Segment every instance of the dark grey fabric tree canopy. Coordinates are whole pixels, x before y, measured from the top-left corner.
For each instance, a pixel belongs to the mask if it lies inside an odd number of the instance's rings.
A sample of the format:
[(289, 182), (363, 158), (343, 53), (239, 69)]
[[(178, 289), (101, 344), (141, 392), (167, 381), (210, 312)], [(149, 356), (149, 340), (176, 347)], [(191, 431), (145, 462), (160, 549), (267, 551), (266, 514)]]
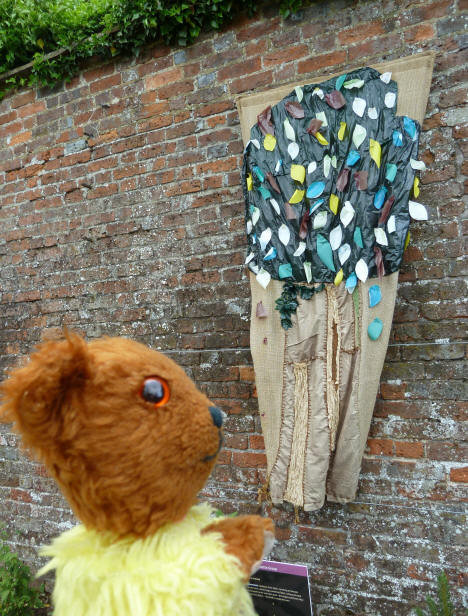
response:
[(420, 125), (406, 116), (396, 116), (397, 86), (389, 73), (381, 74), (372, 68), (366, 68), (320, 83), (297, 88), (276, 105), (264, 110), (251, 130), (251, 138), (245, 149), (243, 171), (248, 247), (246, 263), (261, 285), (266, 287), (270, 279), (306, 283), (327, 282), (344, 283), (351, 293), (359, 280), (391, 274), (399, 269), (407, 239), (410, 216), (419, 220), (428, 219), (424, 206), (412, 200), (419, 195), (419, 180), (415, 175), (425, 164), (417, 160)]

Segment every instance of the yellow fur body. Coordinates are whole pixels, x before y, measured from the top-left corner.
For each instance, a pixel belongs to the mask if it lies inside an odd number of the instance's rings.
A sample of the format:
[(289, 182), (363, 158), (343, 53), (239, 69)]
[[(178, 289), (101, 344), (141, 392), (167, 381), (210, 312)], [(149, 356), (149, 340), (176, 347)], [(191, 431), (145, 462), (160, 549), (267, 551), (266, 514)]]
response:
[(243, 574), (236, 557), (226, 553), (219, 534), (210, 532), (202, 535), (200, 531), (213, 522), (211, 507), (205, 503), (191, 508), (185, 518), (180, 522), (166, 525), (149, 537), (116, 539), (112, 533), (89, 530), (81, 525), (65, 532), (42, 551), (42, 555), (52, 557), (51, 561), (40, 571), (39, 576), (55, 568), (56, 582), (53, 597), (55, 609), (54, 616), (256, 616), (251, 600), (242, 580)]

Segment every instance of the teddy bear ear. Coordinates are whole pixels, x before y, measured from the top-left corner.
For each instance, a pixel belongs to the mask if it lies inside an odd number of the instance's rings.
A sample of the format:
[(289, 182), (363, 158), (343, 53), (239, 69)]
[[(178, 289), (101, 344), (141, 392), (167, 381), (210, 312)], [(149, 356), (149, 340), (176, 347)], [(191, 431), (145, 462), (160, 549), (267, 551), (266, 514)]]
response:
[(54, 442), (63, 424), (61, 416), (71, 396), (75, 395), (90, 376), (90, 359), (87, 345), (82, 337), (65, 331), (65, 340), (45, 342), (30, 357), (24, 366), (12, 370), (7, 378), (0, 386), (0, 422), (15, 422), (15, 429), (22, 434), (24, 445), (41, 453)]

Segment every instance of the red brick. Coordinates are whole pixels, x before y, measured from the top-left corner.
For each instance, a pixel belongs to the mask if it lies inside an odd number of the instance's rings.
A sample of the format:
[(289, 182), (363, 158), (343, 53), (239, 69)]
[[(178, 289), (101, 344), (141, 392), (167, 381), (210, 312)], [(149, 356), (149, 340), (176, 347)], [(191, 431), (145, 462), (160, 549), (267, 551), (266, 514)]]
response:
[(161, 100), (173, 98), (177, 96), (191, 92), (194, 90), (194, 84), (192, 80), (186, 80), (173, 83), (159, 88), (158, 95)]
[(409, 442), (395, 441), (395, 451), (397, 456), (408, 458), (420, 458), (424, 456), (424, 444), (419, 442)]
[(179, 67), (160, 72), (145, 79), (145, 86), (147, 90), (153, 90), (166, 85), (179, 81), (183, 76), (183, 70)]
[(115, 74), (105, 78), (99, 79), (91, 83), (90, 88), (90, 92), (94, 93), (109, 89), (121, 83), (121, 76), (119, 72)]
[(404, 33), (404, 37), (406, 42), (413, 43), (433, 39), (436, 35), (436, 33), (433, 24), (420, 24), (412, 28), (407, 29)]
[(84, 79), (89, 82), (104, 78), (105, 77), (112, 74), (115, 70), (115, 67), (113, 63), (107, 63), (102, 66), (85, 71), (83, 74)]
[(89, 190), (87, 194), (87, 199), (94, 199), (103, 197), (111, 195), (117, 192), (118, 189), (117, 184), (110, 184), (106, 186), (100, 186), (93, 190)]
[(259, 57), (255, 57), (248, 60), (236, 63), (225, 67), (218, 71), (218, 80), (223, 81), (229, 79), (246, 75), (259, 71), (261, 68), (261, 60)]
[(345, 62), (347, 58), (347, 51), (336, 51), (334, 52), (312, 57), (309, 59), (299, 62), (297, 72), (301, 74), (314, 72), (324, 68), (336, 66)]
[(372, 22), (362, 23), (353, 27), (345, 29), (338, 33), (338, 39), (341, 45), (351, 45), (373, 37), (378, 35), (384, 33), (383, 23), (380, 19)]
[(266, 71), (268, 72), (261, 73), (238, 79), (230, 83), (229, 89), (232, 94), (253, 90), (266, 85), (271, 84), (272, 76), (272, 71)]
[(348, 58), (349, 62), (361, 61), (362, 58), (375, 56), (377, 61), (381, 61), (383, 53), (393, 51), (401, 46), (401, 34), (393, 34), (388, 36), (376, 38), (361, 44), (354, 45), (348, 49)]
[(369, 449), (369, 453), (373, 455), (380, 455), (391, 456), (393, 453), (393, 441), (385, 439), (379, 439), (369, 438), (367, 441), (367, 445)]
[(253, 468), (266, 467), (266, 455), (262, 453), (246, 452), (233, 452), (233, 464), (238, 467), (245, 468)]
[(256, 450), (264, 450), (265, 448), (264, 438), (261, 434), (251, 435), (249, 437), (249, 445), (251, 449)]
[(347, 538), (347, 533), (340, 530), (299, 526), (298, 529), (299, 537), (298, 535), (299, 540), (308, 543), (322, 545), (342, 545), (346, 544)]
[(468, 467), (464, 467), (460, 468), (452, 468), (450, 471), (450, 481), (455, 482), (457, 482), (468, 483)]
[(8, 145), (11, 146), (29, 141), (30, 140), (32, 136), (32, 132), (30, 131), (26, 131), (21, 133), (20, 133), (12, 137), (8, 140)]
[(300, 58), (302, 58), (308, 55), (308, 46), (303, 44), (294, 47), (290, 47), (286, 49), (275, 51), (263, 56), (263, 66), (266, 68), (275, 67), (281, 64), (291, 62)]

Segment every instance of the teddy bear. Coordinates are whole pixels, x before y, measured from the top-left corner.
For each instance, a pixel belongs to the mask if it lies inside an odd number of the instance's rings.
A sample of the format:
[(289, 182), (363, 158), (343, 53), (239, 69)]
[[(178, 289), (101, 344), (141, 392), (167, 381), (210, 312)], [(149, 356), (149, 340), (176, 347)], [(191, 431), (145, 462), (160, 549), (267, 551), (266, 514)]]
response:
[(1, 421), (13, 422), (26, 448), (32, 451), (54, 477), (81, 524), (63, 533), (41, 552), (51, 559), (38, 575), (55, 569), (54, 616), (253, 616), (255, 612), (245, 584), (273, 544), (273, 521), (254, 515), (217, 518), (208, 503), (197, 504), (197, 495), (207, 480), (222, 445), (223, 413), (201, 392), (176, 362), (140, 343), (128, 339), (107, 337), (86, 342), (80, 335), (66, 332), (63, 340), (43, 342), (23, 367), (14, 368), (1, 386)]

